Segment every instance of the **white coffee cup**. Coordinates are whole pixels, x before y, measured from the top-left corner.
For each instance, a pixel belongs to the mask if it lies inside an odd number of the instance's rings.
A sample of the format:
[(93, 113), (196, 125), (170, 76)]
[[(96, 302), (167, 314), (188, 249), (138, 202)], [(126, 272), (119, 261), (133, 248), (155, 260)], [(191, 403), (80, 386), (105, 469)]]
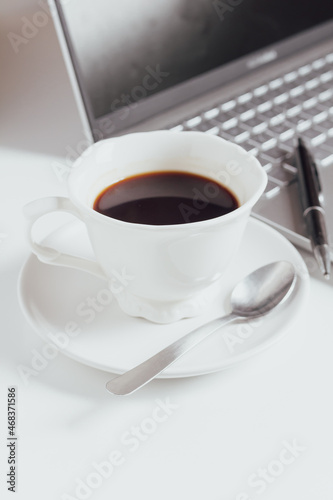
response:
[[(115, 273), (125, 273), (128, 278), (124, 287), (115, 294), (120, 307), (129, 315), (143, 317), (154, 322), (165, 323), (200, 314), (222, 285), (221, 278), (236, 253), (252, 208), (265, 189), (267, 177), (259, 162), (240, 147), (221, 138), (199, 132), (154, 131), (126, 135), (101, 141), (89, 147), (75, 163), (68, 179), (69, 197), (48, 197), (33, 201), (24, 208), (30, 223), (29, 236), (32, 250), (41, 261), (56, 265), (71, 267), (90, 272), (108, 281), (111, 290), (115, 292), (114, 280)], [(158, 171), (178, 171), (194, 173), (216, 181), (225, 186), (237, 197), (240, 206), (228, 214), (204, 221), (162, 226), (131, 223), (118, 220), (105, 216), (93, 209), (94, 200), (107, 187), (125, 178), (142, 173)], [(90, 261), (73, 255), (65, 254), (34, 241), (32, 234), (32, 226), (39, 217), (53, 211), (68, 211), (85, 223), (96, 260)], [(198, 204), (209, 197), (209, 188)]]

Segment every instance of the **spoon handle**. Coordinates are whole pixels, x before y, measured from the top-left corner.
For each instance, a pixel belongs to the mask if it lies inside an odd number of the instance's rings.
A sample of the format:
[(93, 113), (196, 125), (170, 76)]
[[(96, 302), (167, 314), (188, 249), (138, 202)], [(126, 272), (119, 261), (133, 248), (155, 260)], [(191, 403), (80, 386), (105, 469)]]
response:
[(115, 377), (106, 384), (107, 390), (113, 394), (118, 395), (127, 395), (135, 391), (150, 381), (192, 348), (221, 327), (240, 317), (232, 313), (228, 315), (214, 320), (188, 333), (153, 356), (137, 366), (121, 375)]

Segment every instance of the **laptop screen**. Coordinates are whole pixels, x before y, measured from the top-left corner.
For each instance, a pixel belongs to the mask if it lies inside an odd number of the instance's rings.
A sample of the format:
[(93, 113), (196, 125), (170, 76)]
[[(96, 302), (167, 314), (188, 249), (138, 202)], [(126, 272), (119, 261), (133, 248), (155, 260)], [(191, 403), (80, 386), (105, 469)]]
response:
[[(234, 74), (232, 70), (221, 73), (222, 68), (232, 68), (231, 63), (242, 60), (248, 55), (276, 45), (283, 40), (291, 40), (295, 35), (315, 27), (324, 27), (333, 17), (333, 0), (319, 0), (308, 2), (300, 0), (158, 0), (154, 2), (150, 0), (64, 0), (58, 5), (77, 75), (83, 95), (90, 121), (115, 113), (123, 122), (129, 107), (139, 112), (130, 114), (133, 121), (146, 117), (144, 112), (140, 114), (144, 101), (148, 102), (154, 95), (156, 104), (158, 95), (168, 95), (166, 91), (178, 88), (181, 99), (194, 96), (210, 87), (220, 84)], [(168, 98), (162, 106), (167, 107), (177, 103), (177, 99)], [(267, 52), (267, 62), (277, 56), (275, 52)], [(249, 60), (246, 69), (253, 69)], [(184, 94), (187, 85), (188, 91)]]

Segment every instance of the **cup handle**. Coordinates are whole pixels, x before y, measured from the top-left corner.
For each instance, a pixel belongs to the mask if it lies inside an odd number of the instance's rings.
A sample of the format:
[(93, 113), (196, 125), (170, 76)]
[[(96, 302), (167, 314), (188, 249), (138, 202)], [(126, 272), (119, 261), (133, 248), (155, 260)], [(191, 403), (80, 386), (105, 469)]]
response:
[(35, 200), (24, 206), (24, 213), (28, 221), (28, 239), (32, 250), (42, 262), (50, 264), (74, 268), (88, 272), (100, 278), (107, 279), (98, 263), (87, 259), (60, 252), (54, 248), (49, 247), (34, 241), (32, 234), (32, 230), (35, 223), (39, 218), (49, 213), (59, 211), (69, 212), (82, 221), (82, 218), (79, 212), (69, 199), (65, 197), (47, 197)]

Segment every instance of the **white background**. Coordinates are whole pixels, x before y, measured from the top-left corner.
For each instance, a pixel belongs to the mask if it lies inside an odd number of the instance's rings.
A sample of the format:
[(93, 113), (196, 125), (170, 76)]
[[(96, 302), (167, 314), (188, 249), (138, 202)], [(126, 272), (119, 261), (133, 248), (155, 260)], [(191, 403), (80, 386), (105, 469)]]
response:
[[(312, 275), (309, 301), (290, 334), (275, 346), (243, 364), (220, 373), (191, 379), (155, 381), (129, 398), (113, 398), (103, 389), (110, 375), (87, 367), (59, 355), (25, 384), (18, 371), (20, 365), (30, 366), (36, 352), (41, 353), (44, 345), (22, 315), (17, 298), (17, 283), (20, 269), (30, 252), (25, 239), (22, 206), (36, 196), (65, 193), (65, 184), (54, 168), (55, 161), (65, 164), (80, 149), (83, 138), (81, 126), (51, 20), (15, 52), (7, 36), (11, 32), (20, 34), (25, 17), (30, 20), (42, 8), (33, 0), (1, 0), (0, 90), (0, 179), (0, 286), (1, 328), (0, 364), (1, 375), (0, 416), (1, 438), (0, 442), (1, 498), (32, 500), (80, 498), (75, 490), (80, 481), (87, 482), (95, 471), (94, 463), (105, 462), (116, 449), (123, 455), (123, 462), (93, 490), (80, 491), (81, 498), (129, 500), (136, 498), (154, 499), (267, 500), (312, 499), (331, 500), (333, 493), (333, 416), (332, 393), (333, 374), (332, 283), (324, 282), (315, 268), (312, 257), (303, 253)], [(7, 386), (17, 385), (17, 450), (17, 493), (7, 492), (5, 475), (8, 471), (6, 442)], [(150, 418), (157, 415), (157, 406), (168, 400), (174, 405), (165, 421), (157, 423), (153, 431), (135, 445), (123, 440), (137, 425), (149, 429)], [(260, 467), (282, 472), (261, 488), (249, 485), (249, 477), (258, 474)], [(290, 463), (281, 466), (286, 447), (296, 442), (301, 451), (288, 455)]]

